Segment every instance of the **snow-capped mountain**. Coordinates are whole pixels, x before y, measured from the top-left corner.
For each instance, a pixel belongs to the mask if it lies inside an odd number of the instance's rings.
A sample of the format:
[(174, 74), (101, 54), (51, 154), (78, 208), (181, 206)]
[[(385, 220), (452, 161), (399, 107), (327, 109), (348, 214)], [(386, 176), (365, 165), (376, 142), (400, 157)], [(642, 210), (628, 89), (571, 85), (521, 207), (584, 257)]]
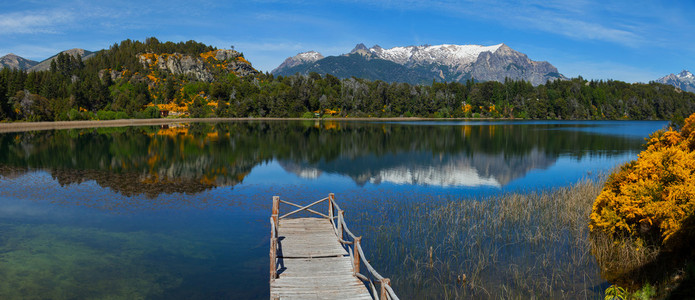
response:
[(493, 53), (505, 44), (500, 44), (491, 46), (471, 45), (453, 45), (443, 44), (445, 45), (427, 46), (429, 45), (421, 46), (395, 47), (388, 50), (376, 45), (366, 50), (371, 54), (378, 58), (395, 62), (402, 65), (416, 65), (439, 64), (451, 67), (458, 67), (470, 65), (476, 61), (479, 55), (483, 52), (489, 52)]
[(690, 92), (695, 92), (695, 75), (685, 69), (678, 74), (670, 74), (666, 76), (660, 78), (655, 81), (664, 84), (672, 85), (682, 90)]
[(327, 73), (343, 78), (354, 76), (387, 81), (402, 81), (415, 84), (424, 83), (431, 83), (432, 80), (464, 82), (469, 79), (481, 81), (503, 81), (507, 78), (528, 80), (535, 85), (544, 83), (548, 80), (564, 79), (556, 68), (547, 62), (532, 61), (524, 54), (514, 50), (504, 44), (488, 46), (478, 45), (454, 45), (450, 44), (397, 47), (386, 49), (376, 45), (368, 49), (364, 44), (358, 44), (352, 51), (337, 57), (317, 58), (316, 54), (309, 59), (305, 58), (309, 52), (302, 53), (288, 59), (271, 73), (279, 75), (306, 74), (310, 72)]
[(324, 58), (324, 56), (318, 52), (314, 51), (304, 52), (300, 53), (295, 56), (287, 58), (284, 62), (272, 71), (270, 72), (275, 74), (277, 70), (285, 69), (294, 67), (303, 64), (312, 63), (319, 60)]

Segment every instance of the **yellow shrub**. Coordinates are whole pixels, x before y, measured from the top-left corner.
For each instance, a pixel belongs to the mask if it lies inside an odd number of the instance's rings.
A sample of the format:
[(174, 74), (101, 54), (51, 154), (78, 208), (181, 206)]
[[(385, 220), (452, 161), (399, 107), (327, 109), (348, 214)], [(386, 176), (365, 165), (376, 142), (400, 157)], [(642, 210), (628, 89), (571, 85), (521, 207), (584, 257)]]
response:
[(647, 142), (646, 149), (640, 153), (637, 160), (627, 163), (617, 172), (610, 176), (604, 188), (594, 203), (589, 227), (592, 231), (599, 230), (615, 235), (628, 234), (638, 237), (655, 236), (665, 242), (681, 229), (684, 221), (695, 212), (695, 113), (685, 120), (685, 124), (680, 132), (670, 130), (657, 132), (651, 135)]

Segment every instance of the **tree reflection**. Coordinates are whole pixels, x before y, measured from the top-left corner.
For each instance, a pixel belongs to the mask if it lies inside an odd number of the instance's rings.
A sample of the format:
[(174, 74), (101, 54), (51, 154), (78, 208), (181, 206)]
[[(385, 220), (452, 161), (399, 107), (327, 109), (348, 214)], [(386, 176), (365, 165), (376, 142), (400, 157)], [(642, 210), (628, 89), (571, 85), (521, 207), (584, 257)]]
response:
[(641, 140), (593, 133), (589, 130), (552, 130), (574, 125), (552, 124), (523, 125), (510, 123), (474, 125), (468, 124), (438, 124), (432, 125), (362, 122), (313, 121), (257, 121), (222, 123), (195, 123), (172, 126), (156, 126), (43, 131), (0, 134), (0, 175), (6, 177), (17, 176), (34, 169), (46, 170), (62, 185), (91, 181), (127, 196), (143, 194), (152, 198), (164, 193), (196, 193), (216, 187), (237, 185), (259, 164), (277, 160), (287, 171), (306, 178), (328, 172), (348, 176), (359, 184), (387, 181), (410, 184), (461, 185), (504, 185), (534, 169), (549, 167), (562, 154), (580, 157), (598, 151), (607, 155), (639, 149)]

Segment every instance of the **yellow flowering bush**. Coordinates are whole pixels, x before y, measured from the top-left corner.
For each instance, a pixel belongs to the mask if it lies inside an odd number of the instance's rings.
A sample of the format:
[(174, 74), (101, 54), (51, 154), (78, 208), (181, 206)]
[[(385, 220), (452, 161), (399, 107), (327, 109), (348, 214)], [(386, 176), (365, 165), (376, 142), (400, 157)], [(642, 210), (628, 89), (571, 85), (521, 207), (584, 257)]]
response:
[(677, 232), (682, 229), (684, 221), (695, 212), (695, 113), (687, 118), (680, 132), (672, 130), (655, 132), (648, 140), (644, 151), (639, 154), (638, 159), (622, 166), (620, 170), (610, 176), (602, 191), (595, 201), (592, 210), (589, 228), (593, 231), (599, 230), (614, 235), (631, 235), (639, 238), (654, 237), (665, 243)]

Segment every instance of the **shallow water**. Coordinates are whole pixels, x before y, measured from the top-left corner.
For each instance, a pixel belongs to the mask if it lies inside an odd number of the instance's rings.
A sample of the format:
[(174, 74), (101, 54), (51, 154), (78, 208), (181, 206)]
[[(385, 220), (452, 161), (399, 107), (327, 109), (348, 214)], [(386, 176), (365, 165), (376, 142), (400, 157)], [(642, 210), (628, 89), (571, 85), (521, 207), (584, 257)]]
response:
[[(585, 178), (608, 172), (620, 164), (635, 158), (648, 134), (665, 126), (665, 122), (606, 121), (602, 122), (360, 122), (269, 121), (210, 124), (184, 124), (168, 127), (158, 126), (45, 131), (0, 134), (0, 298), (182, 298), (227, 298), (248, 299), (268, 297), (268, 220), (272, 195), (304, 204), (333, 192), (347, 212), (348, 223), (360, 214), (377, 214), (380, 200), (386, 196), (392, 201), (420, 201), (440, 197), (472, 197), (566, 186)], [(365, 229), (381, 224), (355, 225)], [(370, 232), (359, 232), (368, 241)], [(377, 270), (394, 268), (376, 265)], [(374, 261), (389, 262), (378, 257)], [(365, 211), (351, 212), (359, 207)]]

